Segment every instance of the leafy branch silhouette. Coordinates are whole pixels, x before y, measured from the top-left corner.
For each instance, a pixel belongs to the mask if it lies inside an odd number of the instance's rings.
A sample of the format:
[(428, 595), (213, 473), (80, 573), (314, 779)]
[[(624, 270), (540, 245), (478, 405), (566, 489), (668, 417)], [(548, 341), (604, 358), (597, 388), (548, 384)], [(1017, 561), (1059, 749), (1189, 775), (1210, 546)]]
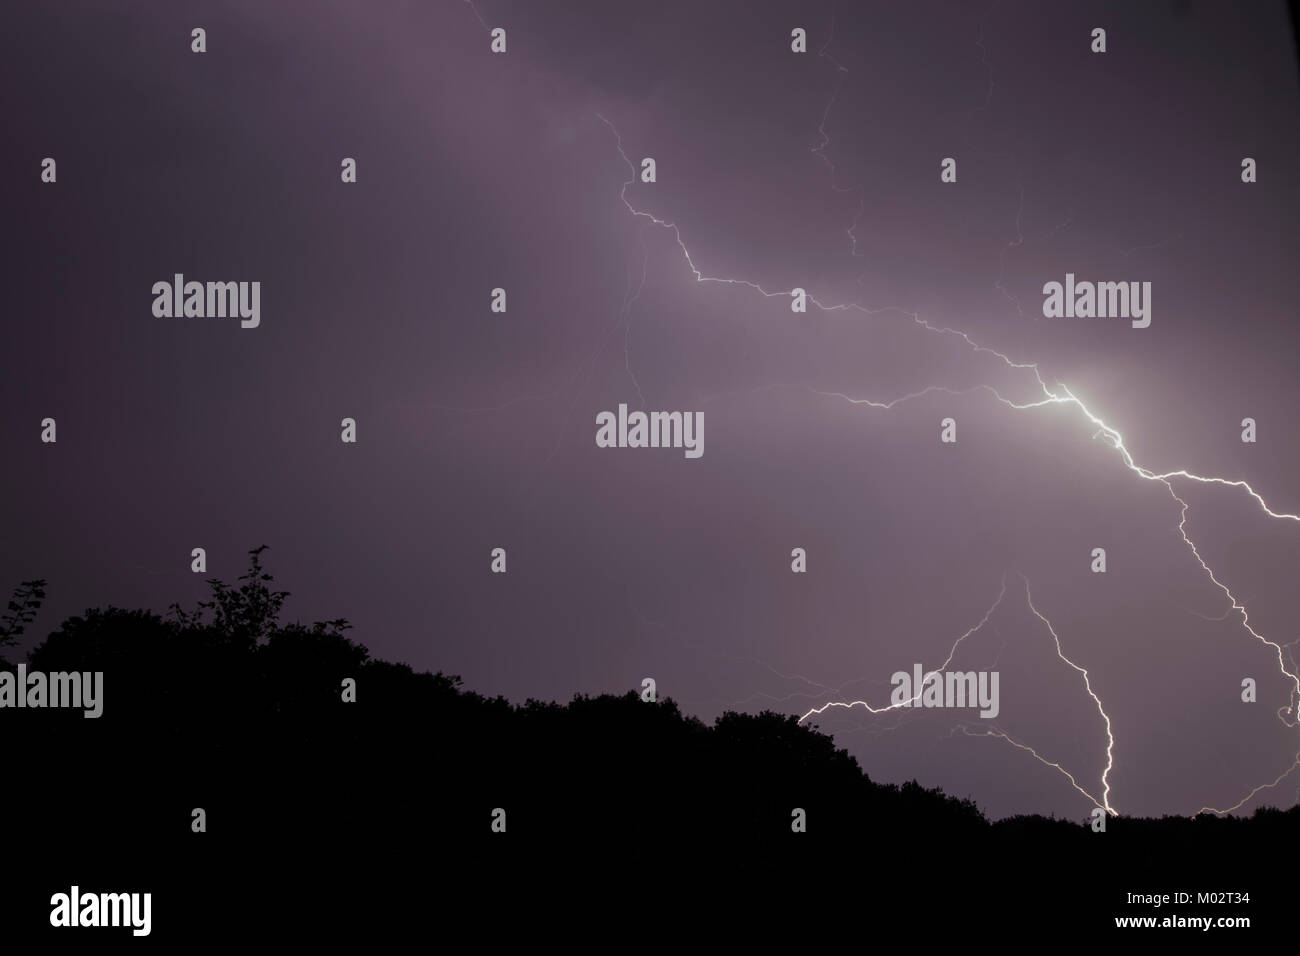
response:
[[(275, 578), (262, 567), (261, 555), (269, 546), (262, 545), (249, 551), (250, 569), (238, 578), (238, 587), (229, 585), (216, 577), (207, 580), (212, 599), (198, 602), (194, 611), (186, 611), (177, 603), (170, 604), (169, 610), (175, 623), (184, 629), (209, 627), (232, 638), (255, 645), (281, 629), (279, 614), (290, 591), (272, 590), (270, 584)], [(310, 631), (315, 634), (339, 633), (352, 627), (345, 618), (314, 623)], [(213, 614), (210, 623), (204, 623), (205, 611)]]
[(32, 622), (44, 599), (46, 582), (43, 578), (22, 582), (14, 591), (5, 614), (0, 617), (0, 646), (12, 646), (23, 633), (26, 626)]

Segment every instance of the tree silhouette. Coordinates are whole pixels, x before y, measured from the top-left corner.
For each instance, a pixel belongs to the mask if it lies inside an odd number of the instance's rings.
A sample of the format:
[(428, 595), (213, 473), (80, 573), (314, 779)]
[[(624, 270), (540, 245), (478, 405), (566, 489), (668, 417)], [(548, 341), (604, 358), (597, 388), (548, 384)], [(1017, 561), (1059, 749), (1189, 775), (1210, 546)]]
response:
[(14, 591), (4, 615), (0, 617), (0, 647), (15, 645), (19, 636), (23, 634), (26, 625), (32, 622), (44, 599), (46, 582), (43, 578), (22, 582)]
[[(174, 602), (170, 607), (174, 619), (183, 629), (209, 627), (231, 638), (256, 645), (278, 628), (278, 617), (285, 599), (291, 595), (286, 591), (272, 591), (268, 584), (275, 579), (262, 566), (260, 556), (269, 546), (263, 545), (249, 551), (251, 569), (237, 579), (243, 584), (233, 587), (215, 577), (207, 580), (213, 600), (198, 603), (194, 611), (186, 611)], [(206, 626), (202, 620), (205, 611), (212, 611), (212, 622)]]

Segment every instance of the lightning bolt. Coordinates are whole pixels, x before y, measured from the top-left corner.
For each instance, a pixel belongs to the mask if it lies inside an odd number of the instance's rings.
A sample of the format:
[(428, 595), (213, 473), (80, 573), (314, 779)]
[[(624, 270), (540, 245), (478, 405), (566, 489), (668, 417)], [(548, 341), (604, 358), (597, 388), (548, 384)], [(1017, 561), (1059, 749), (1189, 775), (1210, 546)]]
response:
[[(1137, 463), (1120, 432), (1097, 415), (1065, 383), (1048, 384), (1037, 362), (1017, 361), (1002, 351), (982, 345), (960, 329), (934, 325), (915, 311), (897, 306), (871, 308), (856, 301), (828, 305), (810, 294), (807, 300), (824, 313), (855, 312), (870, 317), (891, 313), (907, 317), (922, 330), (935, 335), (957, 339), (974, 354), (991, 356), (1012, 372), (1031, 372), (1039, 396), (1030, 401), (1013, 401), (986, 383), (961, 391), (937, 384), (885, 401), (853, 397), (841, 392), (823, 392), (803, 386), (814, 394), (883, 410), (937, 392), (959, 396), (983, 390), (1012, 410), (1029, 410), (1058, 405), (1072, 405), (1093, 429), (1093, 439), (1100, 437), (1117, 453), (1124, 467), (1142, 480), (1163, 484), (1179, 510), (1178, 534), (1212, 584), (1223, 593), (1229, 604), (1221, 619), (1237, 614), (1246, 633), (1276, 653), (1279, 670), (1291, 683), (1289, 703), (1278, 710), (1278, 717), (1288, 728), (1300, 725), (1300, 676), (1288, 666), (1283, 646), (1263, 635), (1252, 626), (1247, 608), (1207, 563), (1187, 530), (1189, 505), (1175, 490), (1175, 482), (1199, 483), (1243, 491), (1269, 519), (1300, 522), (1300, 515), (1276, 510), (1246, 481), (1201, 475), (1186, 469), (1158, 472)], [(748, 279), (708, 275), (698, 267), (678, 225), (633, 205), (626, 193), (636, 180), (636, 168), (624, 149), (621, 133), (602, 113), (594, 114), (611, 131), (618, 153), (631, 174), (619, 190), (619, 199), (633, 217), (671, 232), (686, 264), (698, 284), (709, 283), (745, 287), (766, 298), (789, 297), (793, 290), (770, 290)], [(1107, 725), (1107, 764), (1102, 776), (1103, 789), (1100, 801), (1081, 788), (1066, 770), (1000, 731), (983, 731), (982, 736), (999, 736), (1066, 775), (1074, 787), (1097, 806), (1114, 815), (1109, 799), (1114, 740), (1109, 720), (1085, 670), (1064, 655), (1059, 638), (1050, 622), (1033, 606), (1026, 579), (1026, 597), (1033, 612), (1047, 626), (1055, 642), (1059, 658), (1083, 675), (1085, 686)], [(818, 53), (835, 67), (837, 80), (818, 125), (819, 143), (810, 150), (830, 169), (832, 188), (837, 192), (860, 192), (859, 211), (848, 231), (853, 255), (857, 255), (856, 231), (865, 204), (865, 188), (840, 186), (836, 168), (825, 152), (831, 139), (825, 128), (849, 70), (827, 51), (834, 39), (835, 7), (832, 2), (830, 35)], [(1021, 185), (1015, 236), (1001, 251), (996, 289), (1024, 315), (1018, 300), (1003, 285), (1006, 254), (1025, 243), (1021, 222), (1025, 195)], [(994, 71), (988, 59), (982, 19), (977, 44), (989, 81), (983, 103), (972, 112), (988, 110), (994, 90)], [(831, 706), (862, 706), (875, 715), (895, 708), (875, 708), (863, 701), (829, 703), (805, 713), (800, 721)], [(1260, 791), (1277, 785), (1300, 765), (1300, 754), (1296, 762), (1273, 782), (1259, 786), (1229, 810), (1235, 810)], [(984, 625), (1005, 594), (1005, 579), (1002, 593), (982, 621), (956, 641), (945, 664), (946, 668), (961, 641)], [(1168, 240), (1124, 250), (1124, 254), (1182, 239), (1181, 233)], [(1071, 223), (1071, 216), (1047, 234), (1047, 239)], [(1202, 812), (1228, 812), (1205, 808)]]
[[(833, 707), (849, 709), (861, 706), (874, 715), (896, 710), (901, 707), (910, 707), (920, 700), (923, 690), (918, 688), (917, 693), (911, 699), (877, 709), (865, 700), (844, 701), (832, 701), (807, 711), (799, 719), (800, 724), (812, 715), (820, 714)], [(948, 667), (962, 642), (985, 626), (994, 612), (1000, 604), (1006, 592), (1006, 582), (1004, 574), (999, 595), (978, 623), (965, 632), (955, 640), (944, 662), (934, 671), (941, 673)]]
[[(1180, 509), (1179, 536), (1211, 582), (1223, 592), (1229, 603), (1228, 613), (1239, 614), (1241, 626), (1251, 637), (1274, 650), (1280, 671), (1292, 682), (1290, 703), (1279, 710), (1279, 717), (1287, 727), (1297, 726), (1294, 716), (1300, 696), (1300, 676), (1287, 666), (1283, 646), (1261, 634), (1251, 625), (1247, 609), (1204, 559), (1187, 530), (1189, 504), (1175, 491), (1175, 480), (1212, 485), (1244, 491), (1267, 517), (1278, 520), (1300, 522), (1300, 515), (1276, 510), (1245, 480), (1201, 475), (1186, 469), (1158, 472), (1137, 463), (1120, 432), (1097, 415), (1064, 383), (1049, 384), (1037, 362), (1017, 361), (1005, 353), (981, 344), (962, 330), (932, 324), (917, 312), (893, 306), (873, 309), (856, 302), (828, 304), (809, 294), (808, 299), (822, 312), (855, 312), (870, 316), (893, 312), (906, 316), (927, 333), (956, 338), (975, 354), (992, 356), (1012, 371), (1032, 373), (1040, 397), (1032, 401), (1017, 402), (1006, 397), (991, 385), (983, 384), (962, 391), (935, 384), (888, 401), (854, 398), (842, 392), (811, 392), (885, 410), (904, 402), (936, 392), (958, 395), (985, 390), (1001, 404), (1018, 411), (1057, 405), (1072, 405), (1094, 429), (1093, 438), (1102, 437), (1118, 455), (1125, 468), (1143, 480), (1162, 484)], [(671, 232), (685, 262), (698, 284), (711, 283), (746, 287), (766, 298), (790, 297), (792, 290), (769, 290), (747, 279), (707, 275), (700, 269), (683, 238), (678, 225), (634, 206), (627, 196), (627, 189), (635, 183), (635, 166), (625, 151), (620, 131), (601, 113), (595, 116), (612, 132), (618, 153), (632, 175), (622, 185), (618, 197), (631, 215)], [(1093, 802), (1110, 812), (1108, 775), (1113, 766), (1113, 738), (1107, 717), (1108, 757), (1102, 800)], [(893, 707), (876, 709), (864, 702), (854, 702), (876, 714)], [(1082, 672), (1061, 653), (1058, 639), (1058, 656)], [(1101, 709), (1101, 705), (1088, 683), (1088, 691)], [(802, 720), (821, 709), (806, 713)], [(822, 136), (826, 138), (823, 116)]]
[[(1106, 764), (1101, 776), (1102, 794), (1099, 800), (1081, 786), (1073, 775), (1058, 763), (1045, 758), (1032, 747), (1012, 738), (1009, 734), (995, 728), (974, 733), (965, 724), (957, 727), (967, 736), (991, 736), (1003, 739), (1017, 748), (1028, 752), (1042, 763), (1062, 773), (1077, 791), (1112, 816), (1119, 816), (1109, 800), (1110, 789), (1109, 776), (1114, 764), (1113, 751), (1115, 743), (1110, 720), (1100, 699), (1093, 689), (1088, 671), (1065, 655), (1059, 636), (1051, 622), (1034, 605), (1028, 580), (1022, 575), (1028, 607), (1047, 628), (1054, 641), (1058, 658), (1082, 675), (1085, 687), (1105, 724), (1107, 737)], [(832, 701), (809, 710), (799, 718), (800, 724), (811, 716), (822, 713), (831, 708), (850, 709), (860, 707), (875, 715), (915, 705), (923, 692), (919, 690), (908, 700), (881, 707), (874, 707), (866, 700)], [(952, 661), (960, 644), (985, 626), (1000, 605), (1006, 593), (1006, 580), (1004, 574), (1000, 594), (979, 622), (956, 639), (944, 663), (933, 673), (943, 673)]]
[(1024, 579), (1027, 604), (1032, 612), (1046, 625), (1053, 638), (1059, 658), (1082, 675), (1087, 692), (1094, 702), (1106, 725), (1107, 745), (1107, 762), (1101, 778), (1103, 788), (1101, 805), (1112, 816), (1118, 815), (1109, 802), (1110, 783), (1108, 778), (1114, 763), (1113, 753), (1114, 741), (1110, 719), (1106, 713), (1100, 700), (1092, 687), (1088, 671), (1078, 665), (1064, 654), (1059, 637), (1050, 621), (1034, 606), (1028, 580)]
[(463, 0), (470, 8), (485, 30), (490, 33), (491, 29), (487, 22), (483, 18), (473, 0)]
[(1232, 812), (1238, 809), (1258, 793), (1276, 786), (1300, 766), (1300, 753), (1298, 753), (1293, 764), (1272, 782), (1258, 786), (1251, 791), (1237, 803), (1232, 806), (1222, 810), (1208, 807), (1201, 808), (1197, 814), (1210, 813), (1222, 816)]
[(1118, 815), (1081, 786), (1073, 775), (1059, 763), (1045, 758), (1032, 747), (1016, 740), (1001, 730), (994, 728), (982, 729), (978, 733), (971, 731), (967, 725), (962, 724), (953, 729), (971, 737), (993, 737), (1003, 739), (1018, 749), (1028, 752), (1037, 760), (1044, 765), (1054, 769), (1067, 778), (1074, 789), (1099, 808), (1105, 810), (1113, 816)]
[(858, 256), (856, 231), (861, 218), (865, 210), (865, 190), (864, 186), (850, 187), (840, 186), (837, 181), (838, 177), (836, 167), (824, 152), (831, 139), (825, 128), (831, 112), (843, 87), (849, 70), (827, 51), (834, 40), (835, 21), (835, 3), (831, 3), (831, 22), (828, 32), (828, 38), (819, 51), (819, 57), (827, 59), (836, 69), (837, 79), (834, 89), (822, 114), (818, 129), (822, 141), (809, 151), (826, 165), (830, 171), (832, 189), (837, 192), (857, 192), (859, 196), (858, 210), (850, 226), (846, 231), (850, 241), (850, 249), (853, 256)]

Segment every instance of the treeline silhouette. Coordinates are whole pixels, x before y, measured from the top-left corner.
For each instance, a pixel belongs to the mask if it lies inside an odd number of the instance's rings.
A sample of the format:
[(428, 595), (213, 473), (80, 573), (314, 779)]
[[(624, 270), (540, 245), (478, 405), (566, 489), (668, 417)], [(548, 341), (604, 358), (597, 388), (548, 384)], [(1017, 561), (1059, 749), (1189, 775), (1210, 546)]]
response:
[[(672, 850), (673, 859), (785, 861), (794, 881), (829, 864), (875, 874), (926, 875), (928, 883), (968, 897), (983, 880), (1017, 887), (1023, 901), (1090, 889), (1102, 915), (1119, 887), (1250, 888), (1265, 893), (1278, 846), (1298, 844), (1300, 810), (1258, 810), (1248, 818), (1111, 819), (1105, 834), (1093, 833), (1084, 821), (1025, 816), (990, 822), (973, 802), (918, 785), (875, 782), (833, 739), (787, 715), (725, 713), (710, 725), (683, 713), (670, 698), (647, 704), (637, 694), (580, 696), (565, 704), (486, 697), (462, 687), (459, 678), (371, 658), (342, 619), (306, 624), (279, 621), (287, 592), (275, 590), (257, 547), (236, 586), (212, 578), (210, 599), (189, 611), (173, 604), (165, 615), (109, 606), (66, 619), (25, 656), (29, 671), (103, 671), (103, 716), (88, 720), (77, 710), (3, 709), (5, 845), (38, 859), (65, 854), (80, 861), (33, 882), (29, 902), (72, 878), (71, 871), (157, 883), (159, 873), (183, 874), (190, 884), (258, 886), (259, 868), (333, 867), (381, 881), (408, 866), (474, 867), (518, 866), (521, 848), (542, 848), (551, 864), (622, 868)], [(0, 651), (35, 621), (46, 587), (40, 580), (21, 584), (0, 623)], [(807, 833), (792, 832), (793, 809), (806, 812)], [(505, 810), (506, 834), (491, 832), (495, 809)], [(194, 809), (206, 813), (206, 833), (193, 832)], [(895, 905), (925, 910), (930, 902), (910, 898)], [(347, 679), (355, 681), (355, 703), (343, 700)], [(204, 912), (173, 901), (172, 914)]]
[[(803, 808), (816, 832), (941, 827), (947, 831), (976, 831), (988, 825), (974, 804), (910, 783), (898, 786), (873, 783), (851, 755), (789, 715), (726, 713), (711, 726), (684, 714), (670, 698), (647, 704), (637, 694), (578, 696), (565, 705), (534, 700), (518, 705), (463, 689), (459, 678), (371, 658), (365, 647), (347, 637), (348, 622), (280, 623), (285, 592), (275, 590), (257, 548), (236, 587), (211, 579), (211, 599), (188, 611), (174, 604), (165, 617), (146, 610), (93, 609), (65, 621), (27, 654), (28, 670), (104, 672), (104, 716), (87, 721), (79, 711), (13, 710), (3, 715), (26, 760), (70, 749), (79, 755), (65, 769), (75, 778), (123, 779), (123, 758), (153, 754), (154, 771), (136, 766), (128, 776), (162, 777), (149, 787), (124, 787), (111, 814), (160, 839), (195, 807), (205, 808), (215, 830), (248, 833), (270, 828), (279, 834), (398, 830), (435, 812), (441, 828), (489, 833), (491, 810), (506, 810), (506, 832), (572, 838), (591, 833), (741, 835), (790, 833), (793, 808)], [(29, 623), (44, 582), (26, 582), (15, 597), (19, 617)], [(344, 702), (344, 680), (355, 681), (355, 702)]]

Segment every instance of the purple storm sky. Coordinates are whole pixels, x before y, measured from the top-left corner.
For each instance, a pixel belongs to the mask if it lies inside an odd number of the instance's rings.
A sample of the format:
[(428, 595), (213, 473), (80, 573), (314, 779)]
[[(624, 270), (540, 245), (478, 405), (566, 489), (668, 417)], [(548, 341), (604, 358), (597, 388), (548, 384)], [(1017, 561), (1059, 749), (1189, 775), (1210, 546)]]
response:
[[(1299, 513), (1295, 312), (1297, 68), (1284, 4), (974, 2), (27, 3), (7, 12), (1, 59), (8, 317), (0, 353), (0, 584), (49, 579), (49, 599), (34, 634), (87, 607), (190, 605), (263, 543), (292, 618), (347, 617), (375, 655), (464, 676), (467, 687), (518, 700), (635, 689), (654, 676), (660, 692), (709, 721), (726, 707), (800, 713), (835, 699), (888, 704), (892, 672), (938, 664), (1005, 592), (986, 625), (962, 641), (953, 666), (1001, 673), (1001, 712), (831, 709), (814, 720), (883, 782), (914, 778), (973, 799), (994, 816), (1035, 811), (1083, 817), (1093, 805), (1061, 772), (997, 736), (992, 726), (1100, 793), (1107, 760), (1106, 722), (1082, 679), (1026, 602), (1025, 579), (1111, 721), (1110, 803), (1122, 814), (1229, 808), (1296, 760), (1300, 731), (1278, 718), (1293, 688), (1276, 650), (1250, 634), (1181, 535), (1179, 503), (1162, 482), (1144, 479), (1071, 402), (1015, 409), (1065, 387), (1122, 437), (1138, 466), (1248, 481), (1275, 512)], [(1277, 645), (1296, 641), (1294, 571), (1300, 561), (1300, 523), (1269, 517), (1243, 488), (1174, 480), (1187, 508), (1184, 532), (1260, 634)], [(595, 415), (619, 406), (704, 413), (704, 453), (595, 447)], [(151, 285), (180, 273), (191, 279), (261, 281), (261, 320), (155, 318)], [(1152, 283), (1150, 328), (1121, 319), (1043, 318), (1043, 283), (1065, 279)], [(1300, 769), (1241, 806), (1293, 805)], [(804, 287), (828, 310), (793, 314), (787, 294)], [(636, 165), (657, 160), (657, 182), (624, 187)], [(490, 52), (487, 26), (506, 28), (507, 53)], [(188, 570), (192, 547), (206, 547), (208, 575)], [(958, 443), (939, 442), (941, 418), (958, 420)], [(958, 160), (958, 182), (940, 183), (940, 159)], [(492, 548), (506, 548), (509, 572), (489, 572)], [(340, 183), (340, 159), (355, 157), (358, 182)], [(39, 422), (57, 419), (57, 444), (41, 444)], [(493, 287), (508, 290), (508, 312), (488, 310)], [(190, 29), (207, 29), (207, 53), (190, 52)], [(1241, 182), (1241, 159), (1258, 160), (1258, 183)], [(1107, 53), (1089, 51), (1093, 27), (1107, 29)], [(1241, 702), (1241, 679), (1258, 681), (1258, 703)], [(359, 425), (356, 445), (342, 444), (339, 420)], [(1090, 571), (1092, 548), (1105, 547), (1109, 570)], [(1242, 418), (1258, 422), (1258, 442), (1240, 441)], [(57, 183), (39, 178), (43, 157), (57, 159)], [(792, 53), (790, 33), (807, 29), (807, 54)], [(790, 551), (804, 547), (808, 572), (794, 574)]]

